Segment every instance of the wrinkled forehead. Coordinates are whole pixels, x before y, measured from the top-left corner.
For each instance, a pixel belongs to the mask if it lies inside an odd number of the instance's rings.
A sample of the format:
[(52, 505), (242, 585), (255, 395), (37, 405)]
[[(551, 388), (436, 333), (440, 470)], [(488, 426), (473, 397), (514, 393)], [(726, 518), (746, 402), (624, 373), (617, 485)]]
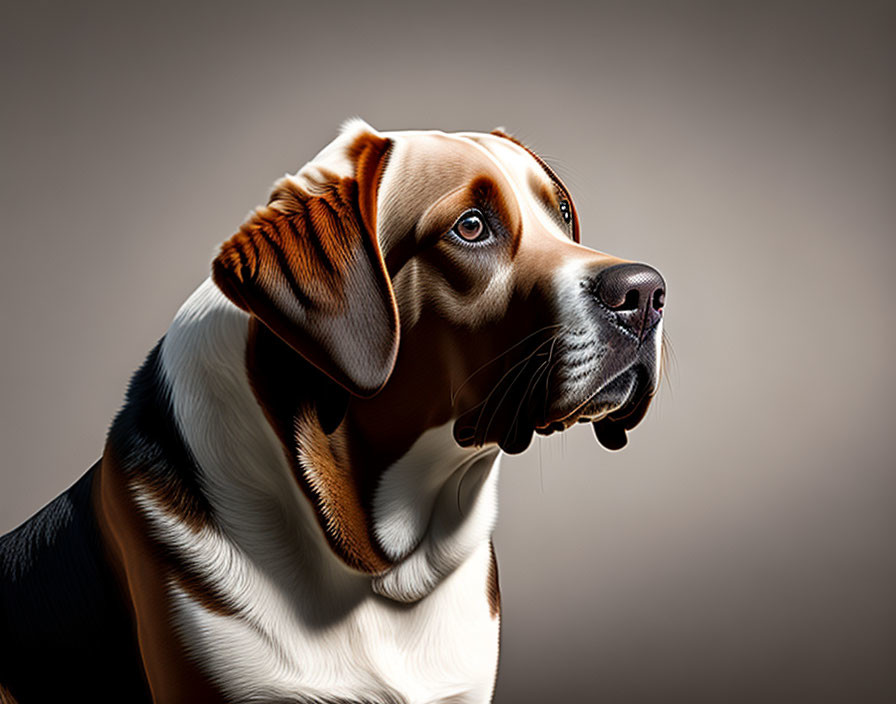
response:
[(543, 162), (524, 147), (507, 136), (474, 132), (450, 133), (434, 131), (383, 132), (392, 142), (388, 165), (379, 189), (378, 219), (382, 246), (388, 250), (395, 240), (409, 232), (429, 209), (484, 177), (491, 180), (507, 199), (524, 226), (534, 221), (568, 239), (550, 213), (555, 212), (559, 201), (570, 199), (564, 187)]

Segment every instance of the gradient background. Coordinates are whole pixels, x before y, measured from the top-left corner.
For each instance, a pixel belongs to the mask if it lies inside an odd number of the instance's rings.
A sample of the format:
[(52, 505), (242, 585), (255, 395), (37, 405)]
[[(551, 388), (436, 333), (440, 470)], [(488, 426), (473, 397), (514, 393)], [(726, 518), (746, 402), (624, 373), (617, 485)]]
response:
[(71, 484), (96, 458), (129, 378), (191, 290), (205, 277), (212, 254), (282, 173), (296, 169), (334, 136), (339, 122), (357, 113), (379, 128), (510, 129), (555, 164), (577, 200), (586, 245), (658, 266), (668, 280), (667, 328), (675, 359), (658, 401), (621, 454), (601, 450), (587, 427), (535, 443), (525, 455), (505, 461), (497, 544), (504, 600), (504, 625), (497, 702), (862, 702), (896, 702), (896, 465), (894, 461), (893, 282), (896, 187), (896, 7), (893, 3), (564, 3), (363, 4), (304, 7), (298, 3), (157, 5), (2, 3), (2, 85), (2, 241), (0, 381), (0, 531), (9, 530)]

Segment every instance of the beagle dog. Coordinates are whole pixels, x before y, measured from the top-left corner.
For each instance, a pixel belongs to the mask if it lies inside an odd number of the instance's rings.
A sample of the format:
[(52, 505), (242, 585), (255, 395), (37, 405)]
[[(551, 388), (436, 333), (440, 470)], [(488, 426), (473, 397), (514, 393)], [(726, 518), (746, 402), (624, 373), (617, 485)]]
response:
[(28, 703), (84, 699), (114, 702), (472, 703), (491, 701), (498, 660), (500, 593), (491, 536), (496, 522), (496, 491), (501, 453), (522, 453), (535, 433), (548, 434), (587, 421), (604, 447), (618, 450), (645, 413), (658, 383), (665, 283), (657, 270), (583, 247), (572, 197), (551, 167), (507, 133), (380, 132), (355, 119), (308, 164), (277, 182), (270, 197), (219, 250), (210, 277), (189, 297), (131, 382), (100, 459), (74, 486), (0, 542), (0, 701)]

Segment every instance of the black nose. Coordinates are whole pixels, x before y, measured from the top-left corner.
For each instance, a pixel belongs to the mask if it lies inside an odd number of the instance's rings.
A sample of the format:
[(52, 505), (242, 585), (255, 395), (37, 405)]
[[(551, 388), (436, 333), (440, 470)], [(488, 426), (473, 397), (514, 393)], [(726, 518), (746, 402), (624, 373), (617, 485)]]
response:
[(612, 266), (600, 272), (592, 282), (593, 289), (599, 301), (612, 311), (620, 324), (633, 332), (641, 339), (658, 323), (662, 316), (665, 293), (665, 282), (660, 273), (651, 267), (643, 264), (628, 263)]

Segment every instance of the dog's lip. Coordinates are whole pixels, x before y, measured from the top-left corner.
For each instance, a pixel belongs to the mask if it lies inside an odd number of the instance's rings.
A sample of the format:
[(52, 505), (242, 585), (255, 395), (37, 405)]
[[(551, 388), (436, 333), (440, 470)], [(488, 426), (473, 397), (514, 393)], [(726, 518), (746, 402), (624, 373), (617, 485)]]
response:
[(591, 397), (577, 408), (576, 410), (560, 419), (549, 421), (534, 427), (535, 432), (541, 435), (548, 435), (566, 430), (576, 424), (598, 422), (618, 408), (616, 405), (599, 411), (590, 411), (586, 413), (579, 412), (586, 407), (594, 399)]
[(640, 423), (644, 417), (655, 394), (655, 389), (644, 389), (641, 384), (637, 384), (632, 395), (633, 400), (602, 418), (593, 422), (593, 428), (598, 442), (608, 450), (619, 450), (627, 445), (627, 433)]
[(633, 372), (633, 367), (628, 367), (605, 381), (595, 390), (570, 411), (559, 417), (551, 419), (546, 419), (541, 423), (536, 424), (535, 431), (544, 434), (565, 430), (577, 423), (597, 422), (628, 405), (631, 398), (637, 395), (639, 385), (637, 380), (630, 396), (620, 403), (616, 403), (612, 401), (599, 401), (598, 397), (603, 393), (615, 382), (626, 375)]
[[(520, 422), (523, 417), (515, 417), (494, 441), (508, 454), (515, 454), (526, 450), (534, 433), (545, 436), (564, 431), (578, 423), (592, 423), (598, 440), (606, 449), (615, 450), (623, 448), (627, 441), (625, 433), (636, 425), (643, 417), (655, 390), (654, 377), (649, 368), (639, 361), (627, 364), (604, 380), (598, 388), (569, 410), (569, 406), (541, 418), (529, 416), (529, 422)], [(454, 423), (454, 438), (461, 447), (468, 447), (485, 441), (476, 435), (477, 423), (461, 416)]]
[(609, 450), (620, 450), (627, 444), (627, 432), (635, 427), (643, 418), (651, 402), (656, 390), (643, 373), (638, 373), (628, 398), (622, 404), (597, 402), (597, 398), (608, 384), (590, 396), (573, 411), (559, 419), (546, 422), (535, 427), (535, 432), (546, 436), (557, 432), (561, 432), (578, 423), (591, 423), (599, 443)]

